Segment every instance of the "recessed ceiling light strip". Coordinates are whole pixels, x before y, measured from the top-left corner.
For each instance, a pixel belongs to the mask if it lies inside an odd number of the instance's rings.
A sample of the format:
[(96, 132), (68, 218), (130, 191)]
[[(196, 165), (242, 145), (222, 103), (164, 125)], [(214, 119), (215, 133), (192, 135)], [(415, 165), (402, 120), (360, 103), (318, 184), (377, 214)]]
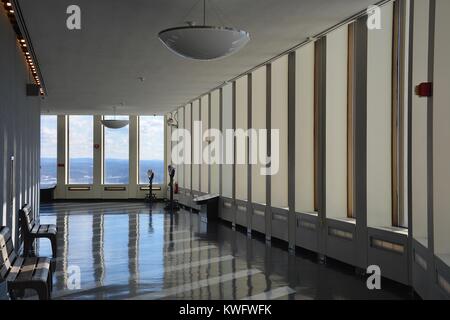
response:
[(35, 84), (39, 86), (41, 95), (45, 95), (45, 87), (42, 75), (40, 71), (39, 65), (35, 54), (33, 48), (22, 14), (20, 7), (17, 0), (2, 0), (3, 6), (11, 24), (16, 34), (19, 47), (20, 47), (24, 55), (24, 57), (29, 69), (29, 72), (33, 77)]

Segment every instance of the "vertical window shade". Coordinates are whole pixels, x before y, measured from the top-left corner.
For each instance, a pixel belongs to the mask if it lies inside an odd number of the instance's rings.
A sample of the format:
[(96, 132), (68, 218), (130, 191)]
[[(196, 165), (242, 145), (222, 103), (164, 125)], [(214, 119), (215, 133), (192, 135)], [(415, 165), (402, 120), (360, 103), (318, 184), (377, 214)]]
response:
[(295, 180), (296, 186), (295, 188), (296, 192), (295, 198), (296, 212), (314, 212), (314, 206), (314, 105), (315, 47), (314, 42), (297, 50), (296, 55), (296, 109), (295, 113), (296, 117), (295, 125), (296, 137), (296, 151), (295, 160), (296, 176)]
[[(423, 244), (427, 245), (428, 231), (427, 213), (428, 209), (427, 192), (428, 194), (427, 167), (428, 159), (427, 152), (427, 132), (428, 128), (427, 123), (428, 100), (414, 95), (412, 97), (412, 167), (412, 194), (411, 198), (413, 221), (413, 235), (415, 239), (422, 240)], [(414, 32), (413, 65), (414, 67), (412, 71), (413, 83), (417, 84), (428, 80), (428, 46), (430, 2), (427, 0), (416, 1), (414, 5)]]
[[(252, 117), (252, 128), (257, 130), (266, 129), (266, 109), (267, 105), (266, 100), (266, 67), (261, 67), (252, 73)], [(259, 160), (256, 164), (252, 164), (252, 202), (256, 203), (265, 204), (266, 202), (266, 176), (261, 175), (260, 170), (263, 168)], [(263, 145), (264, 150), (259, 150), (261, 143), (256, 139), (251, 138), (250, 141), (251, 149), (254, 145), (258, 146), (258, 152), (267, 153), (267, 145), (265, 141)]]
[(247, 200), (247, 189), (248, 181), (247, 177), (248, 167), (247, 165), (248, 161), (248, 139), (246, 135), (244, 137), (243, 133), (247, 133), (248, 125), (248, 77), (244, 76), (236, 81), (236, 133), (240, 130), (242, 130), (240, 135), (236, 134), (236, 158), (237, 159), (236, 166), (236, 177), (238, 177), (235, 182), (236, 188), (236, 198), (240, 200)]
[[(168, 125), (167, 124), (167, 120), (169, 119), (169, 115), (168, 114), (165, 118), (166, 136), (166, 154), (167, 164), (168, 165), (172, 164), (172, 147), (171, 149), (172, 144), (171, 140), (172, 132), (172, 128)], [(164, 169), (164, 174), (166, 175), (167, 173), (167, 165)], [(168, 175), (167, 176), (167, 182), (170, 179)]]
[(167, 163), (168, 165), (172, 164), (172, 140), (171, 142), (172, 134), (172, 127), (168, 125), (167, 124), (167, 120), (169, 119), (170, 115), (167, 115), (165, 119), (166, 133), (166, 151)]
[[(227, 141), (225, 135), (226, 129), (233, 129), (233, 91), (232, 84), (228, 84), (222, 88), (222, 126), (224, 138), (224, 157), (225, 161), (228, 158), (233, 159), (233, 150), (227, 150), (225, 147), (227, 143), (232, 145), (232, 141)], [(234, 197), (233, 196), (233, 166), (230, 164), (222, 164), (222, 196), (230, 198)]]
[(191, 177), (192, 171), (192, 167), (191, 163), (192, 159), (192, 111), (192, 106), (193, 105), (189, 104), (185, 106), (185, 129), (190, 133), (191, 137), (190, 136), (191, 142), (190, 140), (191, 148), (190, 157), (185, 160), (184, 170), (185, 174), (185, 188), (189, 190), (192, 188), (192, 181)]
[(327, 35), (326, 74), (326, 216), (330, 218), (342, 218), (347, 217), (347, 125), (348, 63), (348, 26), (344, 26), (333, 32)]
[(367, 220), (369, 226), (392, 226), (392, 220), (392, 106), (392, 47), (393, 25), (393, 3), (388, 3), (381, 8), (382, 30), (368, 30), (367, 92)]
[(450, 53), (450, 44), (448, 40), (448, 32), (450, 29), (450, 2), (445, 0), (436, 0), (436, 7), (435, 43), (434, 80), (433, 127), (433, 192), (434, 238), (435, 253), (450, 255), (450, 238), (449, 234), (450, 226), (450, 199), (449, 195), (450, 185), (450, 117), (450, 110), (449, 106), (450, 96), (450, 63), (449, 59)]
[[(219, 130), (220, 128), (220, 90), (216, 90), (211, 93), (211, 128)], [(220, 163), (212, 163), (211, 166), (211, 179), (210, 177), (211, 183), (210, 188), (211, 188), (210, 192), (214, 194), (220, 194)], [(220, 151), (216, 149), (216, 153)]]
[[(288, 65), (288, 56), (284, 56), (272, 63), (271, 76), (271, 130), (279, 130), (279, 141), (271, 141), (271, 151), (272, 157), (278, 152), (279, 160), (279, 170), (277, 174), (271, 176), (271, 201), (272, 207), (284, 208), (288, 207), (288, 147)], [(275, 143), (278, 143), (278, 151), (275, 147)]]
[[(183, 188), (185, 187), (185, 178), (184, 169), (185, 169), (183, 164), (179, 164), (181, 165), (177, 165), (178, 173), (178, 182), (180, 187)], [(184, 129), (184, 108), (180, 108), (178, 113), (178, 117), (179, 129), (182, 130)], [(185, 160), (182, 162), (186, 161), (184, 157), (185, 157), (186, 152), (185, 154), (184, 148), (183, 151), (181, 146), (179, 150), (179, 154), (180, 158)], [(184, 143), (184, 141), (181, 142)], [(181, 139), (181, 134), (180, 137)]]
[[(200, 141), (200, 137), (197, 137), (194, 130), (194, 126), (195, 122), (200, 122), (200, 102), (201, 101), (197, 100), (192, 103), (192, 130), (191, 132), (193, 141), (192, 142), (192, 146), (193, 150), (192, 155), (193, 159), (192, 170), (192, 191), (200, 191), (200, 166), (198, 162), (201, 156), (201, 150), (197, 150), (196, 151), (194, 147), (196, 138)], [(199, 148), (201, 149), (201, 144)], [(197, 155), (195, 154), (197, 151)]]
[[(202, 136), (209, 128), (209, 95), (206, 95), (201, 98), (201, 110), (202, 132)], [(201, 175), (201, 192), (205, 193), (209, 193), (209, 165), (205, 161), (203, 154), (202, 154)], [(202, 152), (207, 152), (209, 155), (208, 148), (208, 142), (202, 139)]]

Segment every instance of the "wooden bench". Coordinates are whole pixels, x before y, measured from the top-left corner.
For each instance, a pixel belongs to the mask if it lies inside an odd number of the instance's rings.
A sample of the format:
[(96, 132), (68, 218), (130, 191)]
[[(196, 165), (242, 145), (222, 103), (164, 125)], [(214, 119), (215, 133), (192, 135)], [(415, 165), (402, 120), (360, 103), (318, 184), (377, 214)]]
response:
[(57, 238), (56, 240), (57, 229), (56, 225), (42, 225), (36, 222), (32, 215), (32, 208), (28, 205), (26, 205), (20, 210), (19, 215), (20, 225), (23, 239), (24, 241), (24, 255), (28, 256), (30, 254), (34, 240), (38, 238), (48, 238), (51, 242), (53, 258), (56, 258), (57, 254)]
[(49, 258), (35, 257), (22, 257), (18, 256), (15, 250), (9, 228), (5, 227), (0, 227), (0, 249), (1, 253), (0, 264), (0, 279), (7, 282), (7, 289), (12, 300), (14, 300), (19, 296), (23, 296), (25, 289), (32, 289), (36, 291), (40, 300), (47, 300), (51, 298), (52, 282), (52, 273), (50, 269), (50, 264), (51, 260)]

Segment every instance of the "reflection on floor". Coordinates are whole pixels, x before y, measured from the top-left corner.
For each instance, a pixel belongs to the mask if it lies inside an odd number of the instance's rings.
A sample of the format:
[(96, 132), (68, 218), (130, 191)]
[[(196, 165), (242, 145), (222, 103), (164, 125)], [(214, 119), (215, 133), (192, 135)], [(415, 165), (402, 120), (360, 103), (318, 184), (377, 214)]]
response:
[[(64, 202), (41, 205), (41, 223), (55, 223), (58, 227), (58, 252), (54, 283), (53, 299), (352, 299), (409, 299), (409, 289), (386, 280), (382, 281), (382, 291), (368, 291), (364, 278), (355, 275), (353, 268), (330, 260), (326, 265), (317, 264), (315, 255), (303, 252), (293, 255), (283, 248), (268, 244), (260, 237), (249, 238), (245, 233), (233, 230), (230, 226), (221, 223), (211, 224), (207, 228), (200, 226), (198, 216), (183, 210), (173, 216), (164, 213), (161, 204), (155, 204), (152, 209), (144, 202)], [(51, 255), (50, 244), (45, 239), (39, 241), (37, 250), (40, 255)]]

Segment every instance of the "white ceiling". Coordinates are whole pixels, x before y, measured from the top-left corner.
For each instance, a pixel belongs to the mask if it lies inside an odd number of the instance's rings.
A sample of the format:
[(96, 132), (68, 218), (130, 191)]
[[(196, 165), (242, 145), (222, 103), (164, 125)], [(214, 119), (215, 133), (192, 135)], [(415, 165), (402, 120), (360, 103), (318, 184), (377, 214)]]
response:
[[(201, 62), (185, 60), (169, 52), (158, 40), (157, 33), (163, 29), (183, 24), (184, 20), (201, 20), (201, 2), (187, 18), (186, 15), (197, 0), (18, 0), (37, 56), (48, 94), (42, 105), (42, 112), (62, 114), (98, 114), (111, 113), (112, 106), (124, 102), (124, 107), (118, 107), (118, 114), (160, 114), (179, 106), (303, 41), (310, 36), (317, 34), (377, 2), (373, 0), (210, 0), (233, 26), (250, 32), (252, 41), (240, 52), (221, 61)], [(71, 31), (66, 28), (66, 8), (72, 4), (80, 5), (82, 15), (82, 31)], [(213, 25), (221, 22), (213, 12), (208, 11)], [(145, 77), (145, 82), (140, 81), (138, 77)]]

